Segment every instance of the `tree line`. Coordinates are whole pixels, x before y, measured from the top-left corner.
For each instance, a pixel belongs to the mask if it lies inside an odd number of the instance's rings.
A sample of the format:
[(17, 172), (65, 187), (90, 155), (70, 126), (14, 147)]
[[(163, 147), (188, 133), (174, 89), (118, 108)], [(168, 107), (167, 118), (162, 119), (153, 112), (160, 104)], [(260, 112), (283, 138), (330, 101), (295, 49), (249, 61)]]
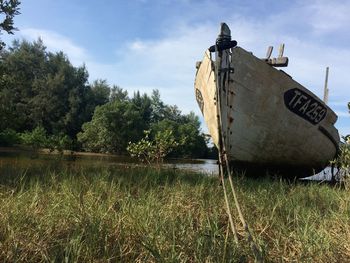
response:
[[(15, 16), (20, 14), (19, 9), (20, 11), (20, 1), (16, 0), (1, 0), (0, 3), (0, 35), (2, 35), (4, 31), (8, 34), (14, 34), (14, 30), (15, 31), (18, 29), (14, 27), (14, 18)], [(0, 50), (4, 48), (6, 46), (4, 42), (0, 39)]]
[(0, 145), (4, 146), (19, 143), (42, 147), (65, 148), (95, 152), (125, 154), (129, 142), (136, 142), (143, 138), (145, 131), (149, 131), (149, 136), (154, 137), (157, 133), (171, 130), (175, 140), (181, 144), (171, 155), (179, 157), (208, 157), (213, 151), (207, 147), (207, 137), (201, 132), (199, 118), (194, 113), (184, 114), (174, 105), (168, 105), (162, 101), (158, 90), (154, 90), (151, 95), (136, 92), (131, 95), (125, 90), (115, 85), (111, 86), (104, 80), (98, 79), (89, 84), (88, 77), (88, 72), (85, 66), (76, 67), (71, 64), (67, 56), (62, 52), (53, 53), (47, 50), (41, 39), (33, 42), (23, 41), (14, 41), (10, 47), (0, 50)]

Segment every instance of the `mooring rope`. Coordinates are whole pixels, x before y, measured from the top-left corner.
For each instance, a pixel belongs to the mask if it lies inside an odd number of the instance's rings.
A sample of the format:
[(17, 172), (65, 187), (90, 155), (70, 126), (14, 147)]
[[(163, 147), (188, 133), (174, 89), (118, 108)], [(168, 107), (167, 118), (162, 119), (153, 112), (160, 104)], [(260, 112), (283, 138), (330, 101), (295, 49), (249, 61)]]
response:
[(249, 229), (248, 223), (246, 221), (243, 215), (237, 196), (235, 189), (233, 184), (232, 175), (229, 164), (226, 151), (224, 151), (224, 159), (225, 157), (227, 171), (233, 197), (238, 214), (241, 222), (247, 235), (248, 242), (249, 242), (253, 253), (257, 262), (263, 262), (261, 252), (253, 238), (253, 237)]
[(227, 194), (224, 177), (224, 174), (222, 170), (222, 165), (219, 165), (221, 182), (223, 188), (225, 201), (226, 205), (227, 213), (229, 217), (229, 221), (232, 232), (235, 240), (236, 244), (238, 244), (238, 237), (236, 228), (234, 224), (234, 223), (230, 206), (229, 201)]
[[(231, 211), (229, 201), (226, 190), (224, 176), (224, 171), (223, 161), (225, 164), (234, 201), (239, 217), (247, 236), (247, 239), (249, 243), (255, 258), (256, 262), (264, 262), (260, 251), (249, 229), (249, 227), (243, 215), (237, 196), (234, 186), (229, 162), (227, 155), (225, 144), (225, 137), (222, 130), (221, 102), (221, 82), (222, 78), (219, 78), (220, 71), (221, 65), (221, 56), (216, 48), (216, 61), (217, 65), (214, 67), (215, 71), (216, 90), (217, 116), (219, 147), (219, 168), (222, 185), (224, 192), (225, 201), (231, 227), (236, 243), (238, 244), (238, 238), (236, 228), (235, 228)], [(227, 77), (226, 79), (227, 83), (229, 81)]]

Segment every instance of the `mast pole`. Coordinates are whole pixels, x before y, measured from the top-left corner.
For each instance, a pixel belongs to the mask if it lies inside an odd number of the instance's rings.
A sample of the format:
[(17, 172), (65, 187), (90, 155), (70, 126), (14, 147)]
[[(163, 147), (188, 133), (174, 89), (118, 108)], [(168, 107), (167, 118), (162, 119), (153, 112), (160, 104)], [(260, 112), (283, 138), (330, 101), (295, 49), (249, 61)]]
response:
[(325, 104), (328, 104), (328, 96), (329, 94), (328, 83), (329, 67), (326, 67), (325, 85), (324, 86), (324, 96), (323, 100)]

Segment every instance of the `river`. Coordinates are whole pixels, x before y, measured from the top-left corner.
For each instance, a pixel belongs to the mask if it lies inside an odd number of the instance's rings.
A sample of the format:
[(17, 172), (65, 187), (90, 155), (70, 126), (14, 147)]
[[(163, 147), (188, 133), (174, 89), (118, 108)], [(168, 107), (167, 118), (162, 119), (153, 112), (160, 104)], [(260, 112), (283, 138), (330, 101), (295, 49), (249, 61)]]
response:
[[(68, 167), (100, 167), (105, 166), (105, 167), (117, 165), (129, 166), (138, 165), (137, 160), (133, 159), (128, 156), (100, 154), (80, 153), (73, 155), (68, 155), (62, 156), (50, 154), (37, 154), (33, 159), (33, 153), (30, 152), (7, 148), (0, 148), (0, 169), (7, 166), (25, 169), (33, 167), (48, 167), (52, 166), (65, 168)], [(164, 166), (171, 168), (199, 172), (210, 175), (218, 175), (218, 166), (216, 160), (208, 159), (169, 159), (164, 162)], [(325, 170), (313, 176), (304, 178), (308, 180), (327, 181), (331, 180), (331, 170), (329, 166)]]
[[(61, 166), (62, 168), (69, 167), (82, 167), (115, 166), (131, 166), (140, 164), (134, 159), (128, 156), (86, 153), (79, 153), (72, 155), (65, 155), (63, 156), (51, 154), (35, 154), (33, 157), (33, 153), (29, 151), (23, 151), (10, 148), (0, 148), (0, 168), (6, 166), (17, 167), (21, 168), (40, 167)], [(201, 172), (210, 175), (218, 175), (218, 170), (217, 161), (209, 159), (169, 159), (164, 162), (164, 166), (170, 168)]]

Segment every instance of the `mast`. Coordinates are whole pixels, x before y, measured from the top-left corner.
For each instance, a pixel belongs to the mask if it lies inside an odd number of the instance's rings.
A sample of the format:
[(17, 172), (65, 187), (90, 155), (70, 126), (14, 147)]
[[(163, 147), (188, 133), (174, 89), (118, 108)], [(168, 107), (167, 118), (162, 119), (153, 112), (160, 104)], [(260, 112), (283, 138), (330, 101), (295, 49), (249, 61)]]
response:
[(326, 67), (325, 85), (324, 86), (324, 96), (323, 100), (325, 104), (328, 104), (328, 93), (329, 95), (328, 83), (329, 67)]

